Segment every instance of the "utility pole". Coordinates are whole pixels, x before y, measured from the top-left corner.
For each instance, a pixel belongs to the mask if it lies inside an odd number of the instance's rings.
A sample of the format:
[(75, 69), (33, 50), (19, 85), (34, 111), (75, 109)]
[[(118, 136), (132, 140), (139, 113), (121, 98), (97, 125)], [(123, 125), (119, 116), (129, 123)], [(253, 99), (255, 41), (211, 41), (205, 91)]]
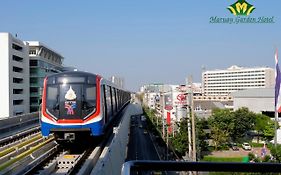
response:
[[(164, 108), (165, 104), (165, 101), (164, 94), (162, 91), (162, 136), (164, 140), (165, 136), (165, 126), (164, 122), (165, 114), (165, 109), (164, 111), (165, 107)], [(160, 97), (161, 99), (161, 96)]]
[(175, 109), (176, 107), (175, 112), (175, 118), (176, 118), (174, 122), (173, 120), (173, 137), (175, 137), (175, 134), (177, 130), (177, 126), (178, 116), (177, 112), (178, 114), (177, 106), (176, 104)]
[(190, 98), (191, 102), (190, 105), (191, 111), (190, 110), (191, 114), (192, 132), (192, 143), (193, 141), (192, 150), (193, 150), (192, 159), (194, 161), (196, 161), (196, 138), (195, 123), (194, 108), (193, 93), (193, 89), (192, 76), (189, 76), (190, 92)]
[(167, 126), (167, 133), (166, 134), (167, 138), (166, 136), (167, 141), (166, 139), (167, 145), (167, 149), (166, 156), (167, 156), (166, 160), (169, 160), (169, 133), (168, 129), (169, 131), (169, 127), (168, 122), (166, 126)]
[[(187, 120), (188, 134), (188, 158), (190, 161), (192, 157), (192, 153), (191, 140), (191, 133), (190, 118), (190, 114), (191, 110), (189, 109), (190, 101), (189, 99), (189, 104), (186, 105), (187, 116)], [(187, 78), (186, 81), (186, 94), (189, 95), (188, 80)]]

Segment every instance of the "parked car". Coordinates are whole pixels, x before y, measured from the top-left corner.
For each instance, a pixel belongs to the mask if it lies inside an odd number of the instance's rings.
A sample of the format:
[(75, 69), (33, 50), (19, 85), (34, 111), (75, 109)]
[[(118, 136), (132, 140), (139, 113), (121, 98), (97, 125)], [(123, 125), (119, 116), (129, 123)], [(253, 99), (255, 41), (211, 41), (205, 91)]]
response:
[(251, 148), (250, 144), (245, 142), (245, 143), (242, 144), (242, 148), (245, 150), (251, 150)]
[(238, 145), (236, 144), (238, 143), (232, 143), (231, 145), (231, 149), (234, 151), (238, 151), (239, 149)]

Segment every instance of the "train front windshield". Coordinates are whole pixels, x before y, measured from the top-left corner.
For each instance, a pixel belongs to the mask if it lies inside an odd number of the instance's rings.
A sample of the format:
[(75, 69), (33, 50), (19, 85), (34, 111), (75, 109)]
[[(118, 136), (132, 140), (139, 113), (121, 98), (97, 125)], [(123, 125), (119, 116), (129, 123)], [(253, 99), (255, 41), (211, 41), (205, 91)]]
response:
[(50, 115), (56, 119), (86, 119), (96, 111), (96, 86), (95, 79), (90, 77), (60, 77), (56, 79), (50, 79), (47, 84), (46, 105), (47, 111)]

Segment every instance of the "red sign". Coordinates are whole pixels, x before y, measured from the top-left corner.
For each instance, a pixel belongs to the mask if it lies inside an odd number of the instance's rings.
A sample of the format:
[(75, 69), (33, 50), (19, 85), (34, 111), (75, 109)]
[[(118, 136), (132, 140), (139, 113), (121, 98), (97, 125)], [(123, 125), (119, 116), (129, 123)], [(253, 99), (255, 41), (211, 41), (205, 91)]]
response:
[(168, 130), (169, 135), (172, 131), (172, 129), (170, 125), (171, 125), (171, 117), (170, 112), (167, 112), (167, 121), (166, 122), (168, 126), (167, 125), (168, 129)]
[(178, 94), (177, 99), (181, 102), (186, 100), (186, 95), (182, 94)]
[(174, 108), (170, 105), (167, 105), (167, 107), (166, 105), (164, 109), (167, 110), (172, 110)]
[(187, 102), (187, 96), (186, 95), (181, 93), (182, 94), (178, 94), (176, 97), (177, 101), (176, 99), (174, 103), (177, 105), (185, 105)]

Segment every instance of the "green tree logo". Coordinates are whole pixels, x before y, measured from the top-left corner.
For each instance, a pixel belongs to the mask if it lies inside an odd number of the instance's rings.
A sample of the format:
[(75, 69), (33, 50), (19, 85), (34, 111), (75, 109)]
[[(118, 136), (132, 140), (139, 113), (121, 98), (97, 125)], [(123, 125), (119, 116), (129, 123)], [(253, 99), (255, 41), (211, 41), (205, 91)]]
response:
[(239, 15), (247, 16), (251, 13), (252, 13), (255, 8), (255, 7), (247, 2), (245, 1), (247, 0), (238, 0), (238, 1), (231, 5), (227, 8), (232, 14), (236, 16), (238, 15), (241, 16)]

